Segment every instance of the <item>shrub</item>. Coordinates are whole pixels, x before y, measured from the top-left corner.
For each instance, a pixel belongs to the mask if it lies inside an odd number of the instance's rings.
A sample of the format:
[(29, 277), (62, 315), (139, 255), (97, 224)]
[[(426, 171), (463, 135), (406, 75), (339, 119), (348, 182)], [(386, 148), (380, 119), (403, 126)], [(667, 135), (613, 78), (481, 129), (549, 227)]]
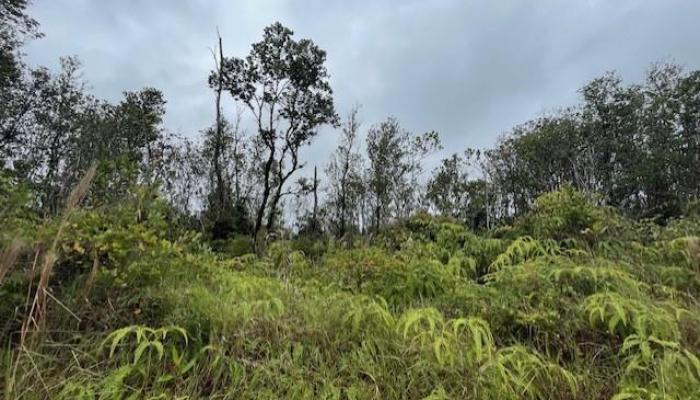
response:
[(581, 240), (588, 243), (593, 243), (598, 240), (605, 238), (615, 231), (619, 223), (619, 218), (613, 210), (605, 207), (595, 206), (581, 193), (575, 190), (570, 186), (564, 186), (557, 191), (545, 194), (536, 199), (533, 209), (515, 225), (520, 233), (534, 236), (539, 239), (553, 239), (559, 241), (570, 239)]
[[(170, 228), (167, 208), (147, 190), (134, 192), (121, 204), (74, 211), (59, 234), (59, 221), (26, 220), (26, 249), (0, 285), (0, 312), (13, 317), (2, 321), (3, 398), (107, 399), (112, 398), (223, 398), (439, 399), (448, 398), (485, 399), (696, 398), (700, 385), (700, 337), (697, 296), (699, 288), (695, 227), (691, 219), (677, 220), (662, 228), (631, 224), (603, 208), (592, 206), (578, 193), (566, 188), (557, 193), (542, 197), (532, 214), (497, 232), (473, 233), (452, 221), (421, 215), (387, 229), (374, 241), (348, 248), (322, 240), (273, 241), (259, 254), (251, 254), (247, 237), (235, 237), (211, 251), (198, 235)], [(56, 265), (45, 288), (48, 300), (42, 336), (19, 347), (21, 332), (36, 327), (29, 317), (38, 277), (32, 275), (31, 249), (41, 251), (56, 240)]]

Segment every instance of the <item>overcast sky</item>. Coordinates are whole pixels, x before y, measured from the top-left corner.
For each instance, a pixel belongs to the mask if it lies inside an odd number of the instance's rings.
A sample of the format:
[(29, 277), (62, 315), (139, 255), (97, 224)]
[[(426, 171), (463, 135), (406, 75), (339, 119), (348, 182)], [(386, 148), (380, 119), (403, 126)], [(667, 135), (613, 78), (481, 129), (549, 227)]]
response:
[[(286, 0), (35, 0), (29, 13), (39, 21), (46, 37), (30, 44), (26, 50), (30, 64), (56, 67), (60, 55), (77, 55), (84, 63), (84, 76), (97, 96), (117, 101), (122, 91), (151, 86), (163, 91), (168, 102), (166, 128), (192, 137), (213, 121), (213, 95), (205, 83), (213, 61), (208, 47), (215, 45), (217, 26), (222, 34), (226, 55), (244, 56), (252, 43), (260, 39), (263, 27), (277, 20), (294, 30), (296, 37), (310, 38), (326, 51), (338, 111), (342, 116), (355, 104), (362, 104), (361, 115), (364, 129), (390, 115), (397, 117), (405, 128), (415, 132), (437, 130), (442, 136), (446, 153), (469, 147), (488, 147), (507, 129), (545, 112), (578, 102), (577, 88), (608, 70), (618, 70), (627, 81), (639, 81), (652, 61), (674, 61), (692, 69), (700, 69), (700, 1), (696, 0), (413, 0), (409, 1), (353, 0)], [(312, 162), (323, 162), (338, 138), (331, 130), (324, 130), (307, 155)]]

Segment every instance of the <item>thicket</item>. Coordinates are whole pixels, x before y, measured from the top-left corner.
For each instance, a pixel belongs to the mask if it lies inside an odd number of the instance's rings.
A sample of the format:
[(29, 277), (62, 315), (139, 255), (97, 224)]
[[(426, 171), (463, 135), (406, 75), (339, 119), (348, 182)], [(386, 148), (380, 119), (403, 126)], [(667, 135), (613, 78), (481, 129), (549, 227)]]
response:
[(510, 226), (478, 234), (446, 218), (419, 215), (387, 228), (373, 240), (351, 246), (322, 238), (311, 255), (296, 241), (275, 241), (261, 255), (234, 256), (211, 250), (198, 234), (172, 228), (170, 206), (148, 187), (135, 188), (119, 204), (85, 207), (79, 205), (88, 191), (90, 175), (75, 188), (62, 215), (45, 221), (26, 208), (27, 189), (10, 179), (1, 180), (3, 233), (0, 278), (2, 396), (7, 399), (238, 398), (429, 399), (467, 398), (482, 399), (691, 399), (700, 395), (700, 306), (700, 218), (695, 214), (662, 226), (625, 219), (613, 210), (595, 206), (570, 187), (540, 197), (534, 210)]

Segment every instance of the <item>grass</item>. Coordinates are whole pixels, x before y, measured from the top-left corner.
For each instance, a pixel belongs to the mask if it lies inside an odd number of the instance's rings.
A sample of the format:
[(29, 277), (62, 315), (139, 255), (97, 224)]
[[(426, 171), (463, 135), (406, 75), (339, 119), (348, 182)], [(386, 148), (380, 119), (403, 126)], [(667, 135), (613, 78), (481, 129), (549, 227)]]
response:
[[(699, 221), (688, 218), (653, 230), (596, 207), (576, 211), (576, 229), (571, 229), (557, 199), (577, 194), (561, 192), (541, 202), (548, 205), (511, 226), (476, 235), (458, 224), (420, 215), (388, 229), (371, 243), (347, 249), (329, 242), (308, 257), (296, 242), (274, 242), (263, 255), (230, 256), (214, 252), (195, 234), (168, 229), (164, 203), (144, 190), (118, 206), (85, 210), (76, 207), (59, 219), (6, 237), (1, 267), (5, 278), (0, 287), (0, 313), (11, 316), (0, 326), (4, 346), (0, 358), (3, 399), (203, 399), (610, 399), (691, 399), (700, 397)], [(44, 320), (31, 341), (22, 339), (27, 320), (36, 321), (36, 300), (43, 293)], [(38, 252), (54, 254), (48, 274), (31, 274)]]

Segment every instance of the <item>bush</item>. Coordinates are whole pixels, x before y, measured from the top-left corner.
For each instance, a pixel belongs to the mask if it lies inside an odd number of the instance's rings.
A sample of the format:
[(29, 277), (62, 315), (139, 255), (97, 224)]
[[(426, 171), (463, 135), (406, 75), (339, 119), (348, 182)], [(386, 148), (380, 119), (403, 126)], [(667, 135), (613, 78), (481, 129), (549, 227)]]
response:
[(522, 235), (530, 235), (539, 239), (553, 239), (558, 241), (571, 240), (582, 241), (591, 244), (598, 240), (614, 235), (620, 223), (620, 217), (610, 208), (594, 205), (581, 193), (569, 186), (565, 186), (557, 191), (545, 194), (536, 199), (533, 209), (526, 216), (516, 223), (517, 232)]
[[(218, 252), (212, 252), (198, 235), (171, 228), (162, 202), (145, 190), (134, 192), (122, 204), (75, 211), (60, 230), (61, 220), (40, 222), (26, 217), (28, 246), (42, 253), (56, 240), (56, 263), (47, 285), (46, 318), (27, 319), (37, 292), (38, 274), (32, 275), (32, 254), (24, 254), (0, 286), (0, 312), (11, 317), (2, 321), (2, 371), (13, 371), (2, 379), (4, 398), (16, 399), (28, 393), (59, 399), (132, 398), (320, 398), (485, 399), (694, 398), (700, 390), (699, 254), (693, 219), (686, 218), (662, 227), (632, 224), (606, 209), (589, 204), (580, 193), (567, 189), (541, 197), (532, 213), (497, 232), (474, 233), (452, 221), (421, 215), (387, 229), (372, 243), (349, 248), (303, 237), (270, 243), (262, 255), (251, 254), (250, 239), (244, 236), (214, 243)], [(17, 344), (24, 325), (41, 332), (23, 346)]]
[(212, 249), (223, 254), (228, 257), (239, 257), (247, 254), (251, 254), (255, 252), (254, 245), (252, 237), (245, 235), (234, 235), (232, 238), (212, 241), (211, 243)]

